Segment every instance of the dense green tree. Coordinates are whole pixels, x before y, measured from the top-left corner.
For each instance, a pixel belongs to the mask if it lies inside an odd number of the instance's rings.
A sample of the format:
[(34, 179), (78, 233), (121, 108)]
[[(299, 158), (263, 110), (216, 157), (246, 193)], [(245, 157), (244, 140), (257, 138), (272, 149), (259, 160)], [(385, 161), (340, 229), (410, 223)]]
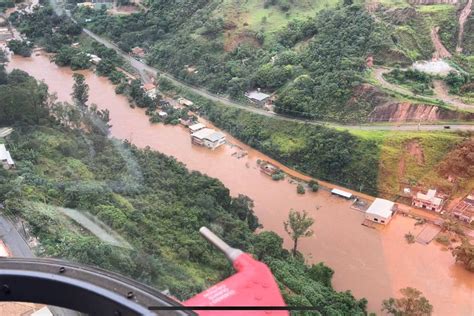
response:
[(81, 108), (87, 108), (87, 103), (89, 96), (89, 87), (87, 83), (86, 84), (84, 75), (78, 73), (74, 73), (73, 76), (74, 80), (73, 91), (71, 95), (76, 105), (80, 107)]
[(290, 210), (288, 218), (288, 221), (284, 222), (284, 226), (285, 230), (290, 236), (293, 241), (293, 247), (292, 251), (294, 257), (297, 253), (298, 240), (303, 237), (309, 237), (313, 235), (314, 231), (310, 229), (314, 223), (314, 219), (309, 216), (305, 210), (301, 212)]
[(115, 70), (115, 68), (112, 62), (108, 60), (101, 60), (98, 64), (96, 68), (97, 73), (102, 76), (105, 76), (110, 75), (113, 70)]
[(460, 245), (453, 249), (452, 253), (455, 258), (457, 262), (461, 262), (465, 267), (468, 271), (474, 272), (474, 245), (470, 243), (467, 239), (464, 239), (462, 243)]
[(397, 316), (427, 316), (432, 314), (433, 308), (429, 301), (424, 297), (420, 291), (414, 288), (408, 287), (400, 290), (402, 297), (397, 299), (391, 298), (383, 301), (382, 307), (382, 311), (386, 312), (389, 314)]
[(320, 282), (326, 286), (328, 287), (332, 287), (331, 281), (334, 273), (334, 270), (326, 266), (322, 263), (319, 263), (315, 265), (312, 265), (308, 272), (308, 273), (313, 280)]
[(7, 44), (9, 49), (14, 53), (24, 57), (30, 57), (32, 52), (32, 46), (28, 41), (11, 39)]
[(270, 231), (265, 231), (260, 233), (255, 236), (255, 240), (253, 244), (254, 249), (254, 253), (258, 260), (262, 260), (267, 257), (271, 257), (278, 258), (282, 256), (283, 243), (283, 239), (275, 233)]
[(20, 124), (25, 123), (36, 124), (40, 123), (40, 120), (48, 117), (47, 108), (48, 104), (47, 102), (48, 98), (47, 87), (43, 84), (39, 83), (25, 72), (18, 70), (14, 70), (6, 76), (6, 82), (0, 86), (0, 125)]

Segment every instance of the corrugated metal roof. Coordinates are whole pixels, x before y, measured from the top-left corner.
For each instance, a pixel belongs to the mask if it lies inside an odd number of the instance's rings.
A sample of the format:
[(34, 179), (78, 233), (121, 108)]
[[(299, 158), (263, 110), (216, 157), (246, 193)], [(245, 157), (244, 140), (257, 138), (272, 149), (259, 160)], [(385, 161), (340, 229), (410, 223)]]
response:
[(392, 216), (393, 212), (394, 202), (388, 200), (377, 198), (374, 201), (366, 211), (368, 214), (372, 214), (380, 216), (384, 218), (388, 218)]
[(195, 132), (200, 130), (206, 127), (205, 125), (201, 123), (197, 123), (197, 124), (190, 125), (189, 128), (192, 132)]
[(225, 137), (225, 134), (222, 133), (209, 128), (204, 128), (192, 134), (192, 136), (200, 139), (204, 139), (214, 142), (220, 139)]
[(246, 95), (248, 98), (260, 101), (262, 101), (270, 97), (270, 95), (263, 93), (259, 91), (250, 91), (252, 92), (248, 92)]
[(334, 189), (330, 192), (333, 194), (339, 195), (349, 199), (352, 197), (352, 194), (348, 192), (338, 189)]
[(223, 138), (225, 138), (225, 134), (224, 134), (221, 132), (216, 131), (205, 138), (212, 142), (215, 142)]

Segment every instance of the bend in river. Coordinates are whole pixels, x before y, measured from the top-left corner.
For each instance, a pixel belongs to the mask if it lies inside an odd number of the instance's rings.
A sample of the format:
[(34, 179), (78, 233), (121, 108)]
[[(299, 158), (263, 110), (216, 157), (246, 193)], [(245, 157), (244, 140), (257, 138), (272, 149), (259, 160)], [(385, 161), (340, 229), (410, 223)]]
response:
[[(396, 295), (399, 288), (410, 286), (420, 289), (434, 306), (435, 315), (474, 315), (474, 276), (455, 263), (450, 251), (443, 251), (436, 245), (407, 244), (403, 236), (409, 231), (416, 232), (413, 219), (397, 216), (382, 232), (362, 226), (363, 214), (350, 208), (350, 202), (333, 196), (322, 190), (316, 193), (309, 192), (304, 195), (297, 195), (295, 185), (285, 180), (277, 182), (260, 172), (256, 160), (272, 160), (266, 156), (229, 136), (228, 140), (248, 151), (248, 155), (240, 159), (231, 155), (238, 149), (227, 145), (214, 151), (192, 145), (188, 131), (180, 126), (152, 125), (142, 109), (131, 109), (126, 98), (115, 94), (113, 85), (105, 78), (97, 76), (89, 71), (82, 71), (90, 87), (90, 103), (96, 103), (100, 109), (109, 109), (112, 125), (111, 134), (116, 138), (129, 140), (140, 147), (149, 146), (158, 151), (175, 157), (189, 168), (219, 179), (230, 189), (232, 195), (245, 194), (254, 200), (256, 213), (265, 229), (274, 231), (285, 238), (285, 244), (288, 248), (291, 243), (284, 230), (282, 224), (291, 208), (298, 210), (306, 209), (315, 219), (314, 235), (300, 241), (300, 250), (311, 263), (323, 261), (335, 270), (333, 284), (336, 290), (351, 290), (357, 298), (366, 297), (369, 301), (369, 310), (379, 313), (382, 300)], [(9, 70), (16, 68), (26, 71), (49, 85), (51, 92), (56, 92), (60, 101), (69, 101), (73, 82), (71, 69), (61, 68), (50, 62), (47, 56), (39, 55), (28, 58), (14, 56), (8, 66)]]

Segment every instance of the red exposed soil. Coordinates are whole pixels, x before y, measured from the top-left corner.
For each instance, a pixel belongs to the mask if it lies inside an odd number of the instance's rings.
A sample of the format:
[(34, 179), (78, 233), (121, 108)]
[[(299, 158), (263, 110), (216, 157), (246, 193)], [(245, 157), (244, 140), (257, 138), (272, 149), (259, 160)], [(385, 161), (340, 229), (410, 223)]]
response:
[(452, 57), (451, 53), (445, 48), (441, 41), (438, 33), (439, 29), (438, 25), (437, 27), (432, 28), (431, 33), (431, 37), (433, 44), (435, 48), (435, 52), (433, 54), (433, 58), (436, 59), (448, 58)]
[(467, 19), (471, 13), (472, 1), (473, 0), (469, 0), (468, 2), (461, 12), (461, 13), (459, 17), (459, 27), (458, 40), (456, 48), (456, 52), (462, 52), (462, 45), (464, 29), (464, 25)]
[(411, 140), (411, 141), (407, 143), (405, 147), (409, 155), (413, 156), (416, 160), (419, 165), (423, 165), (425, 162), (424, 154), (423, 149), (420, 143), (419, 143), (415, 140)]
[(474, 139), (472, 138), (461, 144), (455, 149), (448, 154), (439, 165), (439, 171), (445, 178), (451, 177), (455, 179), (460, 178), (467, 178), (474, 177)]
[(226, 38), (224, 45), (224, 50), (227, 52), (232, 51), (237, 47), (242, 44), (247, 44), (256, 47), (261, 47), (260, 43), (258, 41), (255, 37), (251, 32), (235, 33), (234, 33), (229, 32), (225, 34)]
[[(425, 163), (425, 159), (423, 149), (420, 143), (416, 140), (411, 140), (405, 144), (405, 153), (415, 158), (416, 162), (420, 165), (422, 165)], [(398, 175), (399, 179), (404, 179), (406, 167), (406, 156), (407, 155), (403, 154), (399, 161), (398, 170)]]

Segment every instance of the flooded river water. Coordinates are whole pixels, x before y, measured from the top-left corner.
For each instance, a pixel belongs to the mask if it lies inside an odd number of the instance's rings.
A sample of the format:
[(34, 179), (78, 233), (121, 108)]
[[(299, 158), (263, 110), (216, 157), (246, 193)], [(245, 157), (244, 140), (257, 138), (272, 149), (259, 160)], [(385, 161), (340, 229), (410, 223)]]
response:
[[(232, 155), (237, 149), (227, 145), (213, 151), (191, 144), (189, 133), (184, 127), (157, 124), (151, 125), (142, 109), (131, 109), (126, 98), (115, 94), (113, 85), (105, 78), (99, 77), (89, 71), (82, 71), (90, 87), (89, 102), (110, 111), (113, 137), (127, 139), (140, 147), (148, 146), (161, 152), (175, 157), (189, 168), (219, 179), (230, 189), (232, 195), (245, 194), (254, 200), (256, 214), (266, 230), (273, 230), (285, 238), (285, 245), (290, 247), (291, 243), (282, 226), (290, 209), (307, 210), (315, 220), (314, 228), (315, 234), (300, 241), (299, 249), (311, 263), (323, 261), (335, 270), (333, 285), (338, 291), (351, 290), (357, 298), (366, 297), (369, 301), (369, 310), (379, 313), (382, 300), (391, 296), (398, 295), (397, 290), (410, 285), (421, 290), (434, 306), (436, 315), (474, 315), (474, 276), (455, 263), (450, 251), (442, 251), (434, 242), (427, 246), (419, 244), (407, 244), (403, 236), (409, 231), (415, 232), (413, 219), (398, 216), (384, 230), (380, 231), (362, 226), (363, 214), (350, 208), (350, 202), (333, 196), (322, 190), (316, 193), (308, 192), (304, 195), (297, 195), (295, 185), (285, 180), (277, 182), (260, 172), (257, 165), (257, 159), (272, 160), (229, 136), (228, 141), (241, 147), (248, 152), (248, 156), (238, 159)], [(60, 100), (69, 100), (73, 82), (71, 69), (59, 68), (44, 55), (29, 58), (13, 57), (7, 69), (18, 68), (47, 83), (51, 92), (56, 92)]]

